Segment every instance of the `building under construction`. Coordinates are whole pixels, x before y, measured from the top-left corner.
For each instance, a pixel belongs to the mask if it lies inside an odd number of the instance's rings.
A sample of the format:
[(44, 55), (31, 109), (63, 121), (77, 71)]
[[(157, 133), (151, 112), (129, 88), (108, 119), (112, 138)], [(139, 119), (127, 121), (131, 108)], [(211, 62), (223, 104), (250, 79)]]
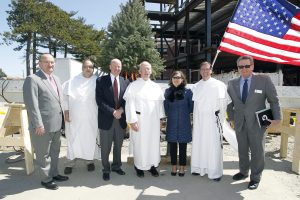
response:
[[(198, 80), (198, 72), (199, 64), (203, 61), (207, 61), (212, 62), (214, 58), (226, 28), (237, 4), (237, 0), (145, 0), (143, 1), (148, 13), (148, 17), (151, 22), (157, 45), (157, 49), (165, 60), (166, 70), (162, 75), (162, 79), (168, 79), (171, 72), (175, 69), (179, 69), (185, 71), (189, 81), (194, 82)], [(284, 75), (284, 85), (300, 85), (300, 68), (296, 66), (283, 65), (255, 60), (255, 71), (260, 72), (275, 72), (281, 69)], [(214, 65), (214, 73), (221, 73), (236, 70), (236, 60), (238, 56), (229, 53), (221, 52), (218, 56)], [(300, 7), (300, 0), (288, 0), (292, 3)], [(151, 7), (152, 11), (146, 8)], [(153, 6), (147, 6), (149, 4), (153, 4)], [(153, 11), (153, 7), (158, 8)]]

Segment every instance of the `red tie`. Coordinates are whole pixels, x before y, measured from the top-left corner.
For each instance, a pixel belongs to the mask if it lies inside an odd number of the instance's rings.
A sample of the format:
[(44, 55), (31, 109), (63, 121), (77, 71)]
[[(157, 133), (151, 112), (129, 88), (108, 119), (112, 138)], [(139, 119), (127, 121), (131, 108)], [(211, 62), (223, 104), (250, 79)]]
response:
[(118, 109), (119, 108), (119, 104), (118, 106), (119, 103), (119, 101), (118, 98), (119, 100), (118, 93), (118, 85), (116, 77), (115, 77), (113, 85), (114, 97), (115, 104), (115, 108)]

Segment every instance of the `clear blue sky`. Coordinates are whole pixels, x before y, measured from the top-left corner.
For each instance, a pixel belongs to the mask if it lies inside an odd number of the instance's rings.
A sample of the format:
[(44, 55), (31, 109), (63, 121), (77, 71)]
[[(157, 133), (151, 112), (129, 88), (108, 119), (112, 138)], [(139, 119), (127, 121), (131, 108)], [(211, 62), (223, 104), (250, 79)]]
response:
[[(68, 12), (71, 11), (78, 11), (76, 17), (84, 17), (87, 24), (93, 24), (96, 29), (106, 28), (108, 24), (111, 20), (111, 17), (120, 11), (120, 3), (126, 4), (127, 0), (110, 0), (106, 1), (100, 0), (48, 0)], [(26, 74), (25, 65), (25, 61), (24, 56), (25, 50), (17, 51), (12, 50), (18, 45), (14, 44), (10, 46), (0, 45), (0, 67), (7, 75), (12, 76), (16, 76), (23, 77), (23, 74)], [(8, 6), (12, 0), (0, 0), (0, 32), (9, 31), (9, 28), (6, 21), (7, 15), (6, 11), (10, 8)], [(148, 6), (156, 6), (152, 4), (146, 6), (146, 10)], [(2, 38), (0, 40), (2, 43)]]

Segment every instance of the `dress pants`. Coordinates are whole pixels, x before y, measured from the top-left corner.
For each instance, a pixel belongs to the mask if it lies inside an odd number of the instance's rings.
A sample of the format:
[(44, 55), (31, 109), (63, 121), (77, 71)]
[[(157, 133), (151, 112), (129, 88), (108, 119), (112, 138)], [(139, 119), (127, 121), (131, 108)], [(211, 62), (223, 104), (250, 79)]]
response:
[[(245, 175), (248, 175), (249, 171), (249, 169), (251, 169), (251, 173), (250, 178), (251, 180), (259, 182), (261, 177), (262, 172), (264, 168), (265, 158), (265, 129), (261, 129), (258, 127), (247, 127), (247, 125), (245, 121), (241, 131), (236, 133), (237, 137), (238, 145), (239, 160), (239, 164), (240, 172)], [(249, 153), (249, 149), (250, 151), (250, 156)], [(250, 158), (251, 155), (251, 160)]]
[(31, 139), (34, 149), (36, 156), (36, 161), (39, 167), (39, 171), (42, 183), (43, 182), (47, 182), (51, 181), (53, 177), (58, 175), (58, 162), (60, 150), (61, 142), (60, 138), (61, 134), (61, 130), (55, 132), (45, 133), (41, 136), (36, 135), (35, 133), (31, 133)]
[[(114, 118), (111, 128), (107, 130), (100, 129), (100, 135), (101, 153), (101, 157), (103, 169), (103, 173), (110, 173), (111, 170), (116, 170), (120, 169), (122, 165), (121, 158), (121, 150), (124, 138), (125, 133), (125, 129), (123, 129), (120, 125), (119, 120), (115, 119)], [(113, 162), (111, 166), (110, 167), (109, 159), (109, 155), (111, 151), (112, 143), (114, 143), (113, 148)]]
[[(186, 166), (186, 155), (187, 143), (179, 143), (179, 165), (182, 166)], [(177, 165), (177, 151), (178, 145), (177, 145), (178, 143), (169, 142), (170, 146), (170, 150), (171, 162), (172, 165)]]

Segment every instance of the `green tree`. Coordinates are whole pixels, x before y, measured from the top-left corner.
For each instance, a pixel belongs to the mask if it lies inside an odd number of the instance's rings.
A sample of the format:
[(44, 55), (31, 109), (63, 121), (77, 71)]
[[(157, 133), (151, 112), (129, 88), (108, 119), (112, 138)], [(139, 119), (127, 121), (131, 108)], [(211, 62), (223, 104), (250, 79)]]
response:
[(100, 64), (104, 71), (108, 71), (109, 62), (113, 58), (118, 58), (122, 61), (123, 67), (123, 71), (130, 73), (137, 73), (138, 69), (138, 64), (143, 61), (147, 61), (151, 63), (153, 73), (153, 77), (155, 77), (164, 70), (163, 61), (155, 47), (156, 46), (150, 24), (148, 19), (146, 13), (145, 9), (140, 0), (129, 0), (124, 6), (122, 3), (120, 13), (112, 17), (112, 21), (108, 26), (106, 37), (102, 44), (102, 51), (101, 55)]
[(100, 57), (100, 55), (101, 49), (100, 44), (104, 37), (104, 32), (103, 30), (97, 31), (99, 30), (94, 29), (93, 25), (87, 25), (86, 26), (85, 21), (82, 17), (77, 19), (72, 19), (69, 25), (69, 33), (70, 37), (69, 46), (69, 51), (73, 56), (79, 60), (83, 60), (83, 59), (88, 57), (94, 61), (96, 61), (96, 58)]
[(7, 77), (6, 73), (1, 69), (3, 68), (0, 68), (0, 78), (5, 77)]
[(75, 56), (76, 58), (81, 59), (88, 57), (95, 58), (100, 56), (100, 43), (104, 36), (104, 31), (95, 30), (92, 25), (84, 25), (85, 20), (83, 18), (75, 19), (71, 18), (77, 13), (73, 12), (68, 13), (51, 3), (44, 0), (20, 0), (18, 1), (12, 1), (10, 5), (11, 10), (7, 11), (9, 15), (7, 21), (11, 31), (3, 33), (3, 40), (8, 46), (13, 42), (17, 42), (18, 46), (14, 50), (19, 51), (26, 47), (26, 67), (27, 75), (30, 75), (30, 57), (32, 54), (33, 60), (33, 72), (35, 72), (36, 57), (40, 54), (39, 48), (48, 49), (48, 52), (53, 54), (55, 58), (58, 51), (63, 52), (65, 56), (69, 53)]
[(13, 42), (17, 42), (18, 46), (13, 50), (19, 51), (23, 49), (26, 45), (26, 51), (25, 55), (26, 59), (26, 67), (27, 75), (31, 74), (30, 73), (30, 62), (31, 48), (33, 33), (37, 31), (38, 27), (36, 20), (36, 12), (37, 6), (35, 5), (45, 2), (44, 0), (22, 0), (18, 1), (12, 1), (8, 6), (12, 9), (6, 13), (10, 14), (7, 19), (8, 25), (12, 31), (3, 33), (5, 44), (9, 44)]

